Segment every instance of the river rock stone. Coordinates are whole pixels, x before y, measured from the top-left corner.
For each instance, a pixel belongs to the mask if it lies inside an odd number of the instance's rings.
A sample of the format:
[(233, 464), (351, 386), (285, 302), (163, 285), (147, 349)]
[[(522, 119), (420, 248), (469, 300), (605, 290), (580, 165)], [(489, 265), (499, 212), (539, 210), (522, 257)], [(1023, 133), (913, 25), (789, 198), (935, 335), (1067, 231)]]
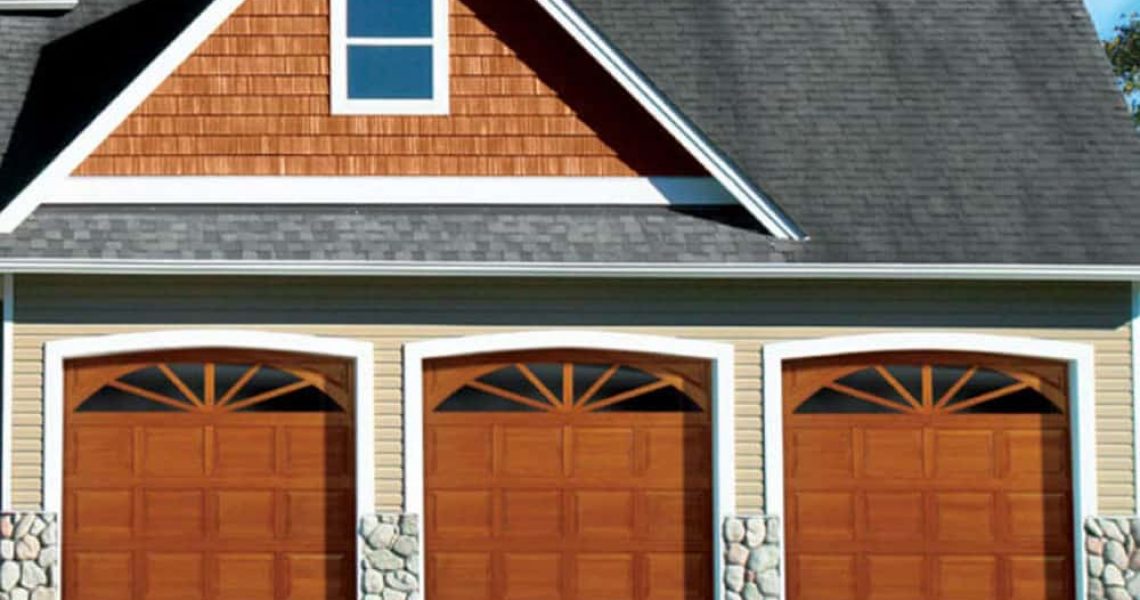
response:
[(54, 595), (52, 590), (48, 588), (42, 587), (33, 591), (31, 595), (31, 600), (54, 600)]
[(746, 540), (748, 546), (754, 548), (763, 543), (767, 533), (765, 521), (762, 517), (753, 517), (746, 520)]
[(7, 592), (14, 588), (18, 582), (20, 577), (20, 569), (19, 564), (13, 561), (5, 561), (0, 566), (0, 591)]
[(769, 544), (778, 544), (780, 541), (780, 529), (774, 518), (767, 524), (767, 534), (765, 542)]
[(1096, 537), (1089, 537), (1086, 541), (1086, 550), (1092, 555), (1102, 555), (1106, 541), (1102, 538)]
[(418, 586), (418, 582), (415, 577), (407, 573), (399, 571), (385, 573), (384, 582), (387, 588), (399, 591), (408, 592), (415, 590)]
[(724, 535), (727, 542), (732, 543), (739, 543), (744, 539), (745, 533), (745, 528), (739, 519), (731, 518), (725, 522), (724, 531)]
[(767, 595), (778, 595), (781, 591), (780, 578), (779, 573), (773, 570), (769, 570), (760, 574), (758, 579), (760, 590)]
[(414, 537), (405, 535), (398, 537), (392, 547), (392, 550), (397, 554), (405, 558), (413, 556), (418, 552), (418, 540)]
[(15, 555), (14, 544), (11, 540), (0, 540), (0, 559), (7, 560), (13, 559)]
[(1104, 600), (1105, 594), (1103, 583), (1098, 579), (1093, 579), (1088, 581), (1087, 595), (1089, 600)]
[(380, 572), (373, 570), (365, 570), (363, 578), (362, 587), (365, 592), (371, 594), (377, 594), (383, 591), (384, 587), (384, 581), (383, 576)]
[(33, 560), (37, 559), (40, 552), (40, 543), (37, 538), (29, 534), (19, 539), (15, 545), (15, 555), (18, 560)]
[(11, 600), (29, 600), (29, 591), (21, 588), (17, 588), (8, 593)]
[(1140, 576), (1134, 576), (1128, 580), (1125, 586), (1125, 589), (1132, 598), (1140, 597)]
[(402, 568), (404, 564), (404, 560), (389, 549), (382, 548), (377, 550), (371, 550), (364, 553), (369, 566), (377, 570), (386, 571), (394, 570)]
[(1125, 583), (1122, 572), (1113, 564), (1106, 564), (1101, 578), (1107, 587), (1123, 587)]
[(20, 563), (20, 573), (21, 571), (20, 582), (21, 586), (29, 589), (33, 589), (48, 582), (46, 574), (42, 568), (34, 562), (30, 561), (25, 561)]
[(379, 595), (371, 594), (367, 594), (363, 595), (362, 600), (382, 600), (380, 596)]
[(1125, 539), (1123, 532), (1119, 528), (1116, 523), (1108, 520), (1104, 520), (1100, 523), (1102, 529), (1104, 532), (1104, 537), (1123, 543)]
[(57, 543), (58, 539), (58, 525), (53, 522), (49, 522), (39, 537), (41, 541), (44, 545), (53, 545)]
[(763, 600), (763, 596), (755, 583), (746, 583), (741, 594), (743, 600)]
[(1088, 574), (1093, 577), (1099, 577), (1103, 571), (1104, 567), (1104, 559), (1098, 556), (1090, 556), (1088, 562)]
[(367, 515), (360, 520), (359, 533), (362, 537), (367, 538), (380, 524), (379, 518), (375, 515)]
[(1123, 571), (1127, 568), (1129, 561), (1128, 555), (1122, 543), (1115, 540), (1110, 540), (1105, 547), (1104, 557), (1107, 563), (1111, 563)]
[(779, 550), (776, 546), (766, 545), (751, 551), (747, 564), (747, 568), (752, 571), (761, 572), (776, 568), (779, 563)]
[(11, 515), (0, 516), (0, 537), (11, 538), (14, 531), (13, 519)]
[(34, 515), (28, 514), (23, 514), (18, 517), (11, 538), (16, 539), (21, 538), (29, 533), (35, 520)]
[(46, 547), (41, 550), (39, 556), (36, 561), (39, 566), (46, 568), (56, 564), (57, 560), (57, 547)]
[(1124, 588), (1118, 587), (1108, 587), (1105, 591), (1106, 600), (1133, 600), (1131, 596)]
[(376, 549), (388, 547), (396, 538), (398, 529), (394, 524), (382, 523), (375, 528), (370, 535), (367, 536), (366, 541), (369, 546)]
[(747, 547), (738, 543), (736, 544), (731, 544), (726, 554), (726, 561), (728, 564), (741, 565), (745, 563), (749, 556), (749, 551)]
[(407, 593), (395, 590), (389, 590), (385, 590), (382, 594), (382, 600), (406, 600), (407, 596)]
[(407, 514), (402, 517), (400, 525), (401, 533), (405, 535), (417, 535), (419, 530), (418, 523), (418, 515), (412, 514)]
[(730, 591), (741, 592), (744, 586), (744, 567), (733, 565), (725, 568), (724, 582)]
[(34, 536), (38, 536), (46, 527), (46, 523), (40, 516), (36, 516), (33, 520), (29, 533)]
[(725, 600), (742, 600), (741, 596), (737, 592), (729, 591), (725, 591)]

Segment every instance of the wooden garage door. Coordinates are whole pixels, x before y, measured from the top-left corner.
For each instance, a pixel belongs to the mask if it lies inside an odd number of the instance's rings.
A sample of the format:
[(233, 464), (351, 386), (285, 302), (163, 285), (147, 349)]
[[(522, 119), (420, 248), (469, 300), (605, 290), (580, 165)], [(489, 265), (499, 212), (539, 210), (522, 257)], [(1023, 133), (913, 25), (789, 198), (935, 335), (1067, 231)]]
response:
[(426, 596), (435, 600), (630, 600), (707, 599), (712, 591), (709, 364), (701, 362), (625, 354), (560, 351), (439, 360), (425, 368)]
[(64, 589), (68, 600), (348, 600), (355, 595), (354, 481), (350, 368), (341, 361), (265, 352), (191, 351), (67, 362), (64, 486)]
[(913, 353), (858, 356), (794, 362), (784, 371), (786, 512), (789, 599), (844, 599), (1041, 600), (1073, 597), (1071, 486), (1066, 372), (1065, 365), (986, 355)]

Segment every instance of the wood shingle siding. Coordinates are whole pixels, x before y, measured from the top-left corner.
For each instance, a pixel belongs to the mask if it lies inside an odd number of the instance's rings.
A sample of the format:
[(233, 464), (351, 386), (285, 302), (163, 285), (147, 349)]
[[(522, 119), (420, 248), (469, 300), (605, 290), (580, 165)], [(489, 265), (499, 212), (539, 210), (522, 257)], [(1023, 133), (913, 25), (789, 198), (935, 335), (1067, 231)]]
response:
[(247, 0), (74, 172), (79, 175), (275, 175), (634, 176), (704, 174), (704, 170), (643, 109), (536, 4), (485, 0), (453, 0), (451, 4), (450, 114), (446, 116), (334, 116), (330, 114), (328, 0)]
[(1107, 284), (855, 282), (709, 282), (700, 286), (664, 281), (596, 281), (373, 279), (70, 277), (17, 276), (14, 339), (14, 498), (16, 507), (34, 507), (40, 504), (43, 343), (53, 339), (169, 328), (240, 328), (356, 338), (375, 345), (376, 484), (378, 508), (396, 511), (402, 503), (402, 348), (405, 343), (424, 339), (494, 332), (574, 327), (653, 334), (725, 342), (735, 346), (736, 458), (738, 507), (741, 512), (760, 511), (763, 501), (762, 469), (761, 350), (766, 342), (883, 331), (962, 331), (1046, 338), (1094, 345), (1096, 362), (1097, 468), (1101, 514), (1133, 512), (1133, 460), (1128, 285)]

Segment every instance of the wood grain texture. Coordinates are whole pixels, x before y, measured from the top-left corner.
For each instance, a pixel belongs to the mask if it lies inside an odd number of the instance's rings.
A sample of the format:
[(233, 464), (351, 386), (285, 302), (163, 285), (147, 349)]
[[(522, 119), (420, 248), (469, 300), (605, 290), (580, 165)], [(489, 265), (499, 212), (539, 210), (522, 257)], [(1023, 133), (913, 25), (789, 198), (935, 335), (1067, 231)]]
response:
[(450, 116), (331, 116), (329, 97), (328, 0), (246, 0), (74, 173), (81, 175), (319, 175), (613, 176), (702, 175), (705, 171), (644, 110), (535, 3), (492, 0), (453, 0), (451, 4)]

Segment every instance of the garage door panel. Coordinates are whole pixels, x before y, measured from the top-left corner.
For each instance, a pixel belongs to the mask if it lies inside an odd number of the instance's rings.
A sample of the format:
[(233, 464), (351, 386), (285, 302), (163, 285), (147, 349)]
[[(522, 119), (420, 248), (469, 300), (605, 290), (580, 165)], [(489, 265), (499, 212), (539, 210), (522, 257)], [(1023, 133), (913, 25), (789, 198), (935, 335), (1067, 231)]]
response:
[[(563, 536), (563, 495), (560, 491), (540, 490), (517, 490), (509, 489), (501, 492), (502, 504), (502, 522), (501, 531), (504, 536), (514, 538), (527, 537), (555, 538)], [(483, 530), (478, 535), (486, 535), (489, 531)]]
[(434, 551), (430, 554), (428, 575), (433, 597), (443, 600), (490, 600), (492, 596), (492, 561), (490, 553), (458, 553)]
[(575, 531), (578, 539), (585, 541), (606, 540), (630, 540), (636, 538), (635, 503), (635, 494), (630, 491), (613, 491), (581, 490), (572, 493), (575, 510)]
[(218, 600), (273, 600), (275, 592), (275, 557), (273, 553), (235, 553), (223, 552), (213, 556), (211, 561), (212, 577)]
[(992, 478), (998, 476), (994, 438), (992, 431), (964, 430), (935, 430), (933, 434), (934, 438), (934, 475), (939, 478)]
[(995, 500), (992, 494), (984, 493), (955, 493), (941, 492), (934, 494), (934, 518), (937, 529), (936, 539), (943, 542), (959, 542), (982, 543), (993, 541), (996, 537)]
[(1071, 514), (1068, 495), (1063, 493), (1010, 493), (1005, 495), (1008, 513), (1006, 517), (1008, 538), (1014, 541), (1032, 543), (1043, 543), (1047, 542), (1062, 543), (1067, 539), (1067, 524), (1071, 522)]
[[(850, 430), (820, 429), (803, 429), (789, 433), (789, 456), (790, 476), (797, 479), (814, 479), (829, 480), (850, 478), (854, 476), (854, 459), (852, 434)], [(821, 456), (826, 456), (829, 460), (815, 460)]]
[(711, 440), (708, 427), (659, 427), (647, 428), (643, 430), (645, 449), (645, 465), (643, 475), (647, 484), (706, 486), (709, 481), (709, 465), (711, 465)]
[(872, 478), (915, 479), (924, 477), (924, 464), (923, 433), (922, 429), (876, 429), (868, 428), (863, 431), (862, 452), (862, 476)]
[(702, 491), (644, 491), (644, 507), (642, 511), (648, 524), (645, 534), (647, 539), (682, 544), (699, 544), (712, 541), (708, 525), (708, 520), (711, 513), (711, 499), (709, 493)]
[[(69, 577), (66, 592), (68, 598), (78, 600), (110, 600), (130, 597), (133, 581), (134, 571), (131, 552), (91, 551), (69, 553), (70, 560), (66, 561), (65, 570), (74, 575)], [(80, 580), (83, 585), (75, 585)]]
[(142, 432), (143, 455), (142, 471), (145, 475), (163, 477), (199, 477), (205, 475), (205, 433), (203, 427), (168, 427), (148, 426)]
[(497, 471), (496, 475), (507, 478), (539, 478), (560, 477), (563, 473), (563, 432), (562, 428), (546, 427), (501, 427), (499, 450), (496, 461)]
[(658, 552), (645, 554), (646, 568), (647, 598), (667, 600), (706, 600), (711, 597), (712, 581), (706, 566), (711, 559), (710, 554), (703, 552), (678, 552), (668, 553)]
[(213, 502), (215, 513), (215, 533), (220, 540), (241, 539), (251, 539), (272, 540), (276, 536), (275, 527), (277, 510), (276, 503), (276, 493), (273, 489), (265, 490), (233, 489), (213, 491)]
[(855, 539), (855, 497), (853, 493), (839, 492), (803, 492), (795, 495), (793, 506), (797, 535), (805, 541), (850, 541)]
[(310, 600), (316, 598), (345, 598), (354, 593), (352, 576), (353, 560), (349, 554), (337, 553), (284, 553), (284, 560), (286, 596), (287, 600)]
[(200, 600), (205, 598), (204, 579), (204, 571), (205, 559), (202, 553), (181, 553), (145, 552), (142, 558), (144, 583), (144, 599), (149, 600)]
[(340, 540), (344, 543), (344, 532), (353, 530), (352, 520), (355, 513), (352, 495), (347, 491), (303, 491), (289, 490), (284, 493), (285, 535), (289, 540), (323, 542), (330, 540)]
[(1034, 478), (1065, 477), (1068, 473), (1068, 457), (1069, 449), (1067, 432), (1060, 430), (1014, 430), (1005, 433), (1005, 437), (1009, 459), (1009, 478)]
[(1068, 585), (1070, 564), (1064, 556), (1009, 556), (1010, 587), (1012, 600), (1060, 600), (1073, 597)]
[(864, 532), (869, 541), (922, 541), (926, 534), (926, 509), (924, 495), (920, 492), (867, 492), (864, 496)]
[(936, 587), (939, 600), (996, 600), (999, 596), (998, 562), (996, 557), (988, 556), (973, 557), (951, 556), (943, 556), (936, 559)]
[(172, 490), (150, 489), (140, 492), (142, 518), (141, 525), (143, 534), (148, 537), (166, 537), (171, 536), (188, 537), (192, 539), (201, 538), (204, 532), (205, 510), (205, 493), (200, 490)]
[(799, 598), (811, 599), (818, 598), (826, 598), (830, 600), (855, 600), (857, 593), (856, 557), (852, 555), (831, 555), (799, 554), (792, 564), (792, 573)]
[(274, 427), (237, 427), (219, 426), (214, 429), (214, 473), (221, 475), (252, 476), (273, 475), (276, 467), (276, 451), (275, 447), (276, 431)]
[(506, 600), (560, 600), (563, 596), (563, 562), (562, 555), (557, 553), (505, 553), (503, 557), (504, 585), (502, 597)]
[(430, 459), (427, 468), (427, 477), (455, 482), (462, 481), (479, 480), (490, 477), (492, 473), (493, 443), (493, 430), (491, 426), (472, 427), (436, 426), (427, 433), (428, 444), (427, 455)]
[(349, 443), (351, 432), (347, 427), (301, 427), (284, 427), (283, 473), (291, 477), (316, 476), (344, 476), (350, 474), (351, 458), (352, 454)]
[(428, 510), (431, 518), (428, 524), (433, 534), (469, 538), (481, 538), (491, 536), (493, 531), (494, 513), (493, 505), (495, 493), (483, 490), (441, 490), (430, 493)]
[(927, 584), (925, 580), (927, 571), (925, 567), (925, 557), (921, 555), (880, 555), (872, 554), (865, 557), (867, 578), (868, 597), (877, 600), (913, 600), (924, 597)]
[(612, 553), (602, 554), (582, 553), (577, 555), (575, 581), (578, 598), (598, 600), (627, 600), (635, 597), (634, 587), (635, 583), (635, 561), (632, 553)]
[(632, 428), (612, 428), (578, 427), (573, 430), (572, 438), (573, 458), (571, 476), (589, 479), (623, 481), (636, 475), (634, 449), (634, 432)]
[(83, 538), (101, 539), (112, 538), (122, 539), (131, 537), (133, 532), (133, 493), (128, 489), (95, 490), (91, 489), (72, 489), (67, 493), (71, 499), (71, 517), (68, 529), (71, 534)]
[(134, 470), (134, 455), (133, 430), (129, 427), (97, 426), (88, 426), (72, 428), (69, 440), (75, 449), (70, 466), (72, 473), (77, 476), (118, 477), (130, 477)]

